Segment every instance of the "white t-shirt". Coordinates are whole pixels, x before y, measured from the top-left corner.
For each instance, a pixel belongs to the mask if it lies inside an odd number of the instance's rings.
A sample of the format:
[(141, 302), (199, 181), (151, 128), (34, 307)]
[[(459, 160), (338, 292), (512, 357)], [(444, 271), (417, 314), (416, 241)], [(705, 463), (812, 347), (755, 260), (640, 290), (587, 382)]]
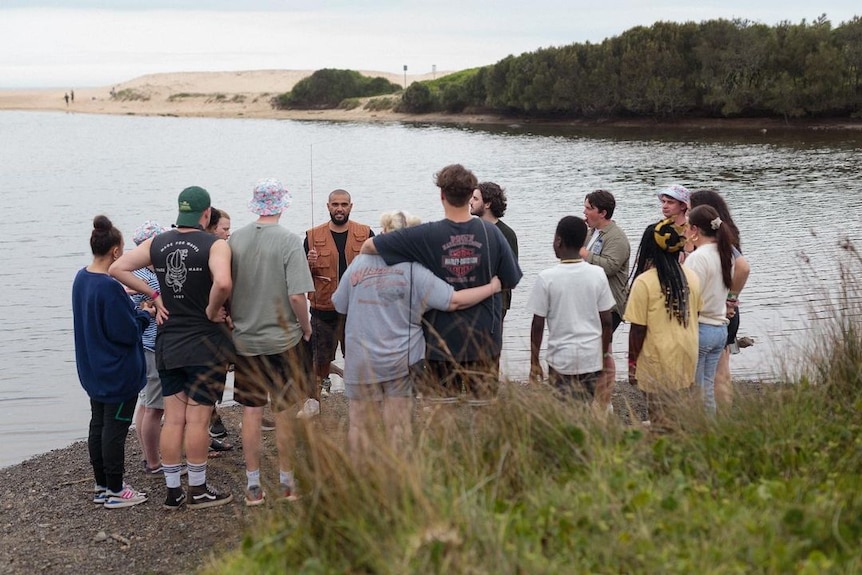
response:
[(699, 247), (688, 255), (684, 265), (697, 273), (700, 283), (702, 293), (703, 305), (698, 321), (705, 324), (719, 326), (727, 324), (729, 320), (726, 316), (726, 303), (728, 288), (723, 282), (720, 257), (716, 243), (707, 243)]
[(528, 312), (547, 319), (548, 336), (546, 362), (557, 372), (566, 375), (578, 375), (602, 370), (602, 328), (599, 312), (611, 310), (616, 305), (605, 273), (602, 268), (585, 262), (559, 264), (539, 273), (527, 305)]

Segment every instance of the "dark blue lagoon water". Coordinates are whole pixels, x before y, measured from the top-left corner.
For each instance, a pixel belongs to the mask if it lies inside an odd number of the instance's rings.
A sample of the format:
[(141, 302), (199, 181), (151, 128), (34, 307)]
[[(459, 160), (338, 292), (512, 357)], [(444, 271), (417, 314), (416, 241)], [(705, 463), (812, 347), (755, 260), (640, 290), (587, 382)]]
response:
[[(799, 364), (800, 350), (811, 334), (810, 309), (822, 307), (824, 291), (835, 287), (842, 238), (862, 239), (861, 136), (825, 134), (763, 134), (576, 132), (515, 127), (488, 129), (431, 126), (119, 116), (2, 112), (0, 116), (0, 192), (4, 209), (0, 249), (0, 467), (85, 437), (89, 403), (76, 378), (71, 327), (70, 294), (73, 275), (90, 261), (88, 240), (94, 214), (105, 213), (129, 236), (144, 219), (173, 222), (178, 191), (191, 184), (205, 186), (217, 205), (231, 213), (234, 228), (254, 219), (246, 208), (252, 184), (261, 177), (280, 177), (294, 194), (294, 202), (281, 223), (298, 234), (326, 218), (325, 197), (333, 188), (345, 188), (354, 195), (353, 219), (376, 225), (381, 212), (400, 207), (431, 221), (442, 214), (432, 174), (444, 165), (459, 162), (474, 170), (481, 180), (495, 180), (507, 189), (510, 204), (505, 220), (519, 235), (524, 280), (516, 291), (504, 332), (503, 372), (518, 379), (527, 376), (530, 318), (522, 309), (537, 272), (555, 263), (551, 245), (554, 227), (563, 214), (581, 215), (584, 194), (599, 187), (611, 190), (619, 201), (615, 218), (636, 245), (644, 226), (659, 218), (658, 189), (672, 183), (722, 190), (733, 209), (753, 272), (742, 298), (742, 334), (755, 337), (757, 344), (732, 358), (736, 377), (770, 379)], [(614, 338), (618, 365), (624, 365), (628, 331), (622, 326)]]

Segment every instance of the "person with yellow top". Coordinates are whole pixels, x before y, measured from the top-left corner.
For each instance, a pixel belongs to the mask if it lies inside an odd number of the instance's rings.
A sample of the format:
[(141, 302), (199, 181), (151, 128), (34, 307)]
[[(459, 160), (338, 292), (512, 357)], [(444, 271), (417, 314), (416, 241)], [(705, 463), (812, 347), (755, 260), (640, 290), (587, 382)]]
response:
[(694, 382), (698, 358), (698, 314), (702, 307), (700, 283), (696, 273), (680, 265), (679, 254), (685, 244), (685, 238), (676, 228), (672, 219), (668, 218), (654, 225), (648, 226), (643, 235), (637, 257), (636, 266), (624, 317), (631, 325), (629, 337), (629, 382), (642, 390), (646, 395), (648, 416), (653, 428), (666, 429), (673, 426), (672, 410), (682, 399), (681, 391), (690, 388)]

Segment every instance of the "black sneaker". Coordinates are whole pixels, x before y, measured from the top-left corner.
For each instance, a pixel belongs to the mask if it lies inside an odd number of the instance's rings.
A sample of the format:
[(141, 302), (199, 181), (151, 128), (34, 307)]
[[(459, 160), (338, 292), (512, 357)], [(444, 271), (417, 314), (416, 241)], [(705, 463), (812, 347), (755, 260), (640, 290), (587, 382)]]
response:
[(218, 413), (214, 411), (211, 420), (211, 424), (209, 428), (209, 434), (211, 438), (222, 438), (227, 436), (227, 432), (225, 427)]
[(207, 483), (203, 485), (189, 487), (189, 508), (199, 509), (223, 505), (231, 502), (233, 499), (232, 493), (220, 493)]
[(168, 488), (168, 493), (163, 507), (170, 510), (176, 510), (181, 508), (186, 501), (186, 492), (180, 487), (175, 488)]

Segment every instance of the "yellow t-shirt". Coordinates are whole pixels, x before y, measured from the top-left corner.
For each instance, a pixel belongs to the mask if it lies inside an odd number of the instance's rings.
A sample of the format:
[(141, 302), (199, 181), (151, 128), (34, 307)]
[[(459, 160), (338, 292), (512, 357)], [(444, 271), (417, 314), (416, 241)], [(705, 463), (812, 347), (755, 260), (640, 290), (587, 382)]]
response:
[(636, 278), (631, 289), (624, 317), (625, 321), (648, 327), (642, 350), (637, 361), (636, 375), (639, 387), (647, 392), (679, 390), (690, 387), (694, 382), (698, 356), (698, 314), (702, 307), (700, 283), (696, 273), (689, 269), (683, 268), (690, 290), (689, 320), (687, 328), (669, 315), (665, 306), (665, 299), (655, 269), (650, 269)]

